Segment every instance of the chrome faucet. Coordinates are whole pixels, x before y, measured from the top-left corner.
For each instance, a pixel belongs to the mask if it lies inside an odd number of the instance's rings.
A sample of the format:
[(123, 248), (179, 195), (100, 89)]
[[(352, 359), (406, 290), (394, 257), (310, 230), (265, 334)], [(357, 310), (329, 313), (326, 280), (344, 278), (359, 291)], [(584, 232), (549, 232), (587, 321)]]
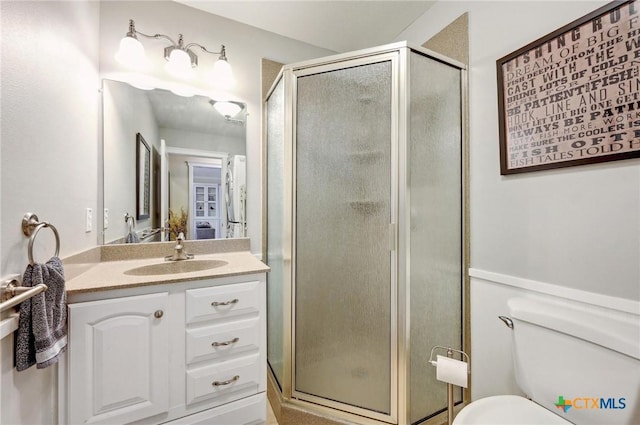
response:
[(165, 257), (165, 261), (175, 261), (191, 259), (195, 255), (187, 253), (184, 249), (184, 244), (183, 246), (184, 239), (184, 235), (181, 231), (176, 238), (176, 244), (174, 248), (174, 253)]

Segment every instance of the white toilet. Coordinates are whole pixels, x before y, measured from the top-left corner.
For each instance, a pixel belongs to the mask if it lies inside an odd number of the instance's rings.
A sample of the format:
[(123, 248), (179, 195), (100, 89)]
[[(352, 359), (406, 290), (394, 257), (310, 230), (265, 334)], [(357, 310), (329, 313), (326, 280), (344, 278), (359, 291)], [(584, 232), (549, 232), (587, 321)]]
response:
[(453, 422), (454, 425), (512, 425), (577, 424), (581, 425), (626, 424), (640, 424), (640, 315), (615, 311), (580, 303), (531, 297), (512, 298), (508, 302), (509, 318), (501, 317), (505, 323), (512, 324), (514, 368), (518, 385), (528, 398), (511, 395), (487, 397), (473, 402), (461, 410)]

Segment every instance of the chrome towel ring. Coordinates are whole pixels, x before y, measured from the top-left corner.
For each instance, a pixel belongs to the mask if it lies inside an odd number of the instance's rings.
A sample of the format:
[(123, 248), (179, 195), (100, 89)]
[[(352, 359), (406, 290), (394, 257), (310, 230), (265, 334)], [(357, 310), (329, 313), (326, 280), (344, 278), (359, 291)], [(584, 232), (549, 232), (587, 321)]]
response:
[(22, 220), (22, 229), (25, 236), (29, 236), (28, 253), (29, 263), (34, 266), (35, 262), (33, 256), (33, 245), (39, 231), (43, 228), (49, 228), (53, 231), (56, 242), (55, 258), (59, 255), (60, 245), (60, 238), (57, 229), (51, 224), (47, 222), (40, 222), (36, 214), (30, 213), (26, 213)]

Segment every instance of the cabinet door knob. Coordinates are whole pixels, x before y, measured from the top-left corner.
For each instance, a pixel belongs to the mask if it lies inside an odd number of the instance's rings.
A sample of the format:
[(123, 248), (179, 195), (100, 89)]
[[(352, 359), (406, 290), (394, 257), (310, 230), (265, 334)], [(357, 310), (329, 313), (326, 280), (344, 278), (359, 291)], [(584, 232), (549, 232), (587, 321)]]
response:
[(220, 306), (224, 306), (238, 303), (240, 301), (237, 298), (232, 300), (224, 302), (219, 302), (215, 301), (210, 304), (214, 307)]
[(211, 384), (214, 386), (221, 386), (228, 385), (240, 379), (239, 375), (235, 375), (234, 377), (228, 380), (224, 381), (215, 381)]
[(230, 345), (239, 341), (239, 339), (240, 338), (236, 337), (231, 340), (223, 342), (213, 342), (212, 345), (213, 347), (226, 346)]
[(155, 310), (154, 317), (159, 319), (160, 318), (162, 317), (164, 313), (163, 314), (163, 310), (157, 310), (156, 312)]

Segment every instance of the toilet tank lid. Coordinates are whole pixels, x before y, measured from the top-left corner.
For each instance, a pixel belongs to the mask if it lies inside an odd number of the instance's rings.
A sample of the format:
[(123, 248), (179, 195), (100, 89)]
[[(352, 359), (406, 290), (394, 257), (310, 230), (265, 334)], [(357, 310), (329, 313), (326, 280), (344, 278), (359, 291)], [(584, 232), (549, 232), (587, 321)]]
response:
[(511, 318), (547, 328), (579, 338), (635, 358), (640, 360), (640, 316), (636, 315), (577, 302), (533, 297), (516, 297), (508, 300), (508, 306)]

